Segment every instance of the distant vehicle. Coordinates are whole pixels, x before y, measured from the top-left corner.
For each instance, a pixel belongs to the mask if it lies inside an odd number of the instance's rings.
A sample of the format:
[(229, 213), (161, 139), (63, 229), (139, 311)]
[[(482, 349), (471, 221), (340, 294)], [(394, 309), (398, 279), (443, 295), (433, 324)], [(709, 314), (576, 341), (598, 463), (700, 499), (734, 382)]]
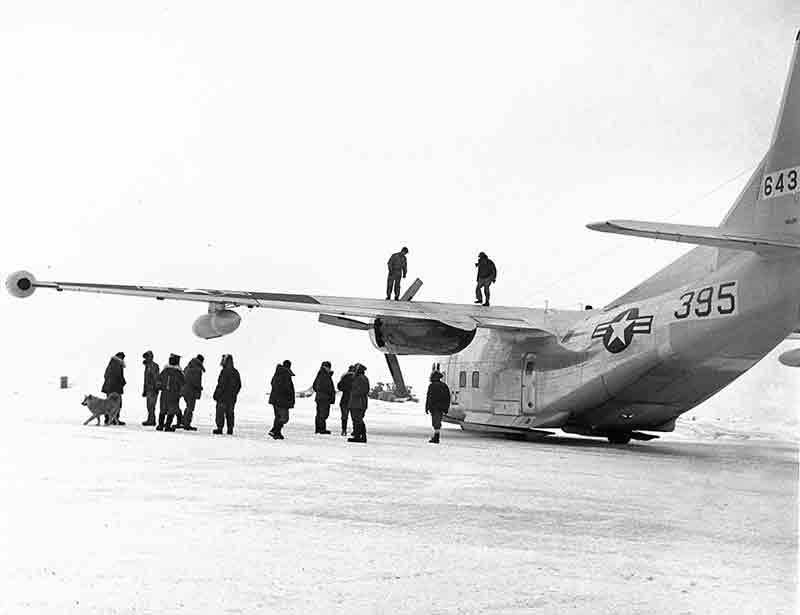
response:
[(371, 390), (368, 395), (369, 398), (382, 401), (395, 402), (406, 402), (404, 401), (419, 402), (418, 398), (414, 395), (410, 386), (405, 387), (405, 391), (399, 391), (396, 385), (392, 383), (388, 383), (378, 382)]
[[(454, 396), (446, 419), (467, 429), (547, 433), (544, 428), (603, 438), (618, 444), (659, 437), (645, 432), (673, 432), (677, 418), (721, 390), (757, 363), (800, 325), (800, 70), (797, 60), (800, 39), (798, 35), (770, 147), (719, 227), (616, 220), (587, 225), (592, 230), (693, 244), (698, 246), (602, 309), (562, 310), (411, 301), (422, 282), (416, 281), (400, 301), (315, 295), (48, 281), (40, 281), (24, 270), (9, 276), (6, 287), (13, 296), (28, 297), (37, 289), (102, 293), (208, 303), (208, 312), (194, 321), (194, 333), (205, 340), (234, 332), (242, 319), (232, 308), (243, 306), (315, 312), (323, 323), (368, 332), (376, 348), (384, 353), (398, 390), (403, 388), (397, 355), (431, 355), (441, 357), (439, 365)], [(515, 211), (501, 211), (494, 231), (499, 242), (506, 226), (522, 223)], [(800, 365), (800, 356), (788, 355), (781, 360), (787, 365)], [(647, 200), (654, 196), (646, 191), (629, 197)], [(542, 219), (536, 223), (541, 232), (558, 233), (558, 229), (544, 229)], [(572, 181), (580, 182), (582, 169), (575, 167)], [(549, 267), (558, 265), (558, 258), (547, 254)], [(612, 279), (616, 272), (610, 269), (600, 274)], [(537, 243), (530, 236), (531, 258)], [(628, 257), (635, 262), (636, 254), (632, 248)], [(564, 241), (562, 250), (575, 248)]]
[(297, 398), (306, 398), (310, 397), (314, 395), (314, 391), (312, 387), (309, 387), (308, 389), (300, 391), (296, 391), (295, 396)]

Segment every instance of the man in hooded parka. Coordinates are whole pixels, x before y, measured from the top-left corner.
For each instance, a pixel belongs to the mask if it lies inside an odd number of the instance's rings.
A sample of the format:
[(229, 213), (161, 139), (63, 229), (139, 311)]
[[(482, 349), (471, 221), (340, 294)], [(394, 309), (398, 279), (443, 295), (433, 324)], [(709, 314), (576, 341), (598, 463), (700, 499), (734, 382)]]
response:
[(178, 415), (178, 426), (180, 426), (180, 407), (179, 402), (182, 390), (185, 383), (185, 377), (180, 365), (180, 355), (171, 354), (167, 366), (160, 372), (158, 384), (160, 392), (160, 410), (157, 431), (173, 432), (177, 427), (172, 425), (173, 418)]
[[(122, 406), (122, 396), (125, 384), (124, 372), (125, 364), (124, 360), (125, 356), (124, 352), (117, 352), (110, 360), (104, 374), (104, 381), (101, 391), (108, 396), (113, 393), (117, 393), (120, 397), (120, 410)], [(118, 416), (116, 422), (119, 425), (126, 425)], [(108, 425), (109, 418), (106, 414), (103, 421)]]
[(366, 369), (365, 365), (357, 364), (355, 370), (355, 375), (352, 382), (349, 401), (349, 409), (353, 424), (353, 432), (352, 437), (348, 438), (348, 442), (366, 443), (367, 442), (364, 418), (368, 403), (368, 394), (370, 390), (370, 386), (369, 381), (365, 374)]
[(321, 366), (312, 386), (316, 394), (315, 399), (317, 409), (315, 420), (315, 434), (330, 434), (331, 432), (327, 430), (326, 423), (329, 416), (330, 407), (335, 401), (335, 397), (336, 393), (332, 378), (331, 362), (324, 361)]
[(159, 392), (157, 384), (160, 371), (159, 366), (154, 360), (153, 352), (149, 350), (143, 354), (144, 373), (143, 378), (143, 391), (142, 395), (146, 400), (146, 407), (148, 415), (146, 421), (141, 424), (144, 426), (156, 426), (156, 417), (155, 410)]
[(241, 380), (240, 375), (234, 364), (232, 355), (223, 354), (220, 364), (222, 368), (219, 375), (217, 386), (213, 395), (213, 399), (216, 403), (216, 428), (212, 433), (217, 434), (222, 434), (227, 421), (227, 434), (232, 436), (234, 427), (234, 411), (238, 394), (241, 389)]
[(355, 374), (355, 365), (350, 365), (348, 370), (340, 379), (337, 386), (338, 390), (342, 392), (342, 395), (340, 401), (341, 423), (341, 435), (346, 437), (347, 433), (349, 410), (349, 404), (350, 392), (352, 385), (352, 381)]
[(448, 386), (442, 380), (443, 374), (437, 371), (433, 371), (430, 376), (430, 384), (427, 393), (425, 411), (430, 414), (434, 433), (429, 442), (438, 444), (440, 441), (440, 433), (443, 415), (449, 411), (451, 394)]
[(196, 401), (201, 398), (202, 386), (202, 376), (205, 370), (203, 365), (204, 359), (203, 355), (199, 354), (195, 358), (191, 359), (184, 370), (185, 382), (184, 386), (181, 392), (185, 402), (185, 410), (183, 416), (182, 426), (184, 430), (197, 431), (191, 424)]
[(271, 390), (268, 403), (273, 406), (274, 412), (274, 419), (273, 428), (267, 433), (274, 439), (284, 439), (282, 432), (282, 428), (289, 420), (289, 410), (294, 407), (295, 401), (295, 392), (292, 378), (294, 374), (291, 369), (291, 361), (285, 360), (282, 364), (278, 365), (271, 381)]

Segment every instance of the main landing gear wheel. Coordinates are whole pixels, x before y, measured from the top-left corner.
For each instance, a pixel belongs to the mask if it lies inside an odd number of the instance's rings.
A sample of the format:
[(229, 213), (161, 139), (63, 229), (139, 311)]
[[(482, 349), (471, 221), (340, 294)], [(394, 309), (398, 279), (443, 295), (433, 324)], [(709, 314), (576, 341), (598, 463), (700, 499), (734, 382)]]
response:
[(631, 432), (620, 432), (618, 433), (610, 434), (607, 436), (609, 443), (614, 444), (628, 444), (631, 439)]

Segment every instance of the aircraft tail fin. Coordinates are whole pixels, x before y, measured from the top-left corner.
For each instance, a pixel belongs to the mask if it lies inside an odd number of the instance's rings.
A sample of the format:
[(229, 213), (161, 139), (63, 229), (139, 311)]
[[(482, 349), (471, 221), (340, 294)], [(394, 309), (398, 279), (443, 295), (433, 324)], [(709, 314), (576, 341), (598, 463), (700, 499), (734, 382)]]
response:
[(797, 36), (786, 82), (770, 146), (764, 158), (754, 172), (745, 188), (721, 224), (720, 229), (757, 234), (770, 234), (774, 233), (800, 235), (800, 65), (797, 60), (800, 53), (800, 30)]

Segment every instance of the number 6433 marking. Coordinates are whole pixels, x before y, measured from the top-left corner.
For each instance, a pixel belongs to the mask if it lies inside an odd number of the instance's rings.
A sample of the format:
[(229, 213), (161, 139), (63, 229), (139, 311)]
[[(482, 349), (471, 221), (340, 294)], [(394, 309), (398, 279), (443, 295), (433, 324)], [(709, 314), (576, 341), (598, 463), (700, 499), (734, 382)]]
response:
[(699, 289), (687, 291), (679, 298), (679, 307), (674, 313), (674, 317), (679, 320), (700, 319), (727, 316), (735, 313), (738, 308), (737, 285), (736, 280), (722, 283), (712, 284)]

